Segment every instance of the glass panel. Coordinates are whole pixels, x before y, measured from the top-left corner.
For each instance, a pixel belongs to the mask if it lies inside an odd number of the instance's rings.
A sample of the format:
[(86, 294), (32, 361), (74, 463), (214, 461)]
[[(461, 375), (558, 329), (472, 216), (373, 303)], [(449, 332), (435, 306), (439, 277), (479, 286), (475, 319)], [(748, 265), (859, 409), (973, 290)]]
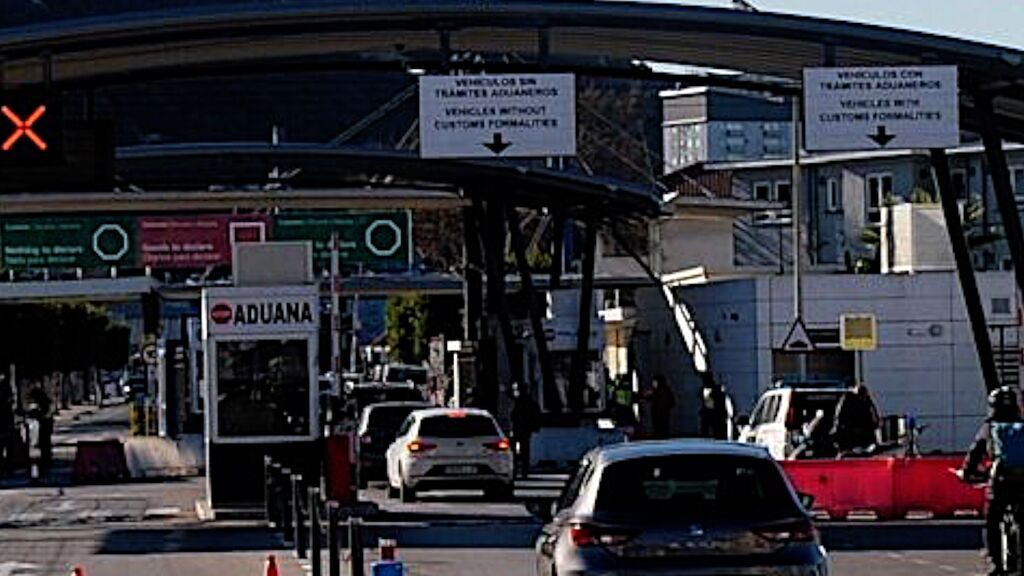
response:
[(649, 519), (656, 518), (677, 521), (738, 519), (763, 520), (797, 516), (799, 511), (777, 467), (770, 461), (749, 458), (712, 455), (673, 455), (635, 459), (611, 464), (603, 472), (594, 513)]
[(494, 421), (486, 416), (466, 415), (448, 415), (444, 416), (436, 416), (423, 419), (420, 424), (418, 435), (427, 438), (457, 438), (490, 437), (500, 434)]
[(310, 390), (309, 386), (308, 345), (306, 340), (259, 340), (257, 341), (220, 342), (216, 344), (218, 431), (220, 437), (271, 436), (305, 436), (310, 434), (309, 413)]

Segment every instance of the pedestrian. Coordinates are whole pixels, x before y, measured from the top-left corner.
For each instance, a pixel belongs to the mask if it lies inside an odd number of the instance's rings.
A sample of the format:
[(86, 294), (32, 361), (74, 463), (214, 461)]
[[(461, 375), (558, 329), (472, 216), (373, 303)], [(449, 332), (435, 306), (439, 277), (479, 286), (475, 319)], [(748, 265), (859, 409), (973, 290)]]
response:
[(645, 395), (650, 405), (653, 428), (653, 438), (658, 439), (668, 439), (671, 435), (671, 421), (673, 409), (675, 405), (675, 398), (664, 376), (659, 374), (654, 377), (652, 383), (652, 389)]
[(862, 382), (857, 382), (853, 389), (841, 398), (836, 408), (836, 413), (832, 432), (832, 436), (839, 451), (844, 452), (859, 450), (868, 450), (877, 443), (880, 418), (875, 404), (866, 385)]
[(5, 376), (0, 375), (0, 478), (7, 476), (13, 471), (15, 458), (16, 436), (17, 430), (15, 416), (14, 394)]
[(702, 380), (701, 397), (701, 406), (699, 411), (700, 427), (700, 435), (704, 438), (723, 440), (728, 439), (728, 415), (727, 398), (723, 386), (717, 382), (713, 374), (705, 371), (701, 376)]
[(49, 397), (41, 387), (37, 387), (29, 392), (29, 404), (28, 417), (34, 419), (38, 426), (37, 446), (39, 451), (38, 470), (40, 477), (48, 475), (52, 462), (52, 437), (54, 428), (53, 405)]
[(529, 390), (525, 390), (516, 382), (513, 387), (514, 402), (510, 417), (512, 422), (512, 439), (518, 461), (517, 473), (523, 477), (528, 477), (531, 458), (531, 437), (540, 428), (540, 409)]

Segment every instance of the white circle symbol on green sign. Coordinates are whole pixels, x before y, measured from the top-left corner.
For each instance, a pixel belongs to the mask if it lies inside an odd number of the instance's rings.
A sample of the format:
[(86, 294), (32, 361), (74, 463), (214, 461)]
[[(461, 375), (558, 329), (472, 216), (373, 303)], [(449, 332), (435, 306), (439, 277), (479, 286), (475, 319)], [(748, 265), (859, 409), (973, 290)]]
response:
[[(366, 246), (370, 252), (379, 257), (386, 257), (395, 254), (401, 246), (402, 242), (402, 236), (401, 229), (393, 222), (389, 220), (376, 220), (366, 228), (364, 236)], [(382, 226), (388, 227), (393, 231), (394, 241), (392, 245), (388, 247), (379, 247), (374, 243), (373, 236), (375, 230)]]
[[(92, 246), (94, 251), (101, 260), (108, 262), (113, 262), (119, 260), (128, 252), (129, 246), (129, 238), (127, 233), (121, 225), (117, 224), (103, 224), (97, 228), (93, 235), (92, 242)], [(107, 234), (112, 234), (118, 237), (121, 246), (116, 250), (112, 252), (107, 252), (101, 245), (102, 237)]]

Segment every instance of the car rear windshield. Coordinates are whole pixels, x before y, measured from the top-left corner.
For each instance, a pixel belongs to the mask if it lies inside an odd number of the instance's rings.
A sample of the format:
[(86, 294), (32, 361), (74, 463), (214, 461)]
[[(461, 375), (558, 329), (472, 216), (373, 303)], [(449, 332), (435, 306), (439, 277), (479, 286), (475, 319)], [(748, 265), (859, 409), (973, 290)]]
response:
[(471, 415), (453, 416), (444, 415), (425, 418), (420, 424), (419, 436), (433, 438), (493, 437), (500, 434), (493, 420), (487, 416), (477, 415)]
[(798, 429), (814, 420), (819, 410), (823, 412), (823, 421), (820, 426), (831, 428), (837, 406), (841, 398), (846, 392), (838, 391), (804, 392), (794, 392), (792, 399), (791, 417), (787, 419), (787, 425), (789, 429)]
[(594, 514), (621, 517), (658, 518), (668, 520), (765, 520), (787, 518), (799, 515), (800, 511), (777, 467), (771, 462), (754, 458), (711, 455), (672, 455), (637, 459), (610, 464), (602, 475)]
[(367, 430), (374, 433), (394, 434), (412, 411), (426, 407), (424, 406), (379, 406), (371, 409), (369, 414), (368, 421)]

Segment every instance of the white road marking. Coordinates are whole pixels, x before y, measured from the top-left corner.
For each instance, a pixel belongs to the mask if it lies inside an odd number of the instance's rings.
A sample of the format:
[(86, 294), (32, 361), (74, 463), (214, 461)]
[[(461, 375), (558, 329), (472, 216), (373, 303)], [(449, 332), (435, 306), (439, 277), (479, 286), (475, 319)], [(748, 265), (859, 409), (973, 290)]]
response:
[(0, 562), (0, 576), (15, 576), (23, 574), (32, 574), (36, 573), (40, 566), (36, 564), (12, 561)]
[(57, 506), (52, 506), (45, 509), (55, 512), (69, 512), (77, 509), (77, 506), (74, 501), (70, 500), (61, 500)]
[(147, 518), (154, 517), (172, 517), (177, 516), (181, 513), (181, 509), (178, 507), (169, 506), (167, 507), (158, 507), (146, 509), (143, 515)]
[(8, 515), (8, 523), (34, 523), (42, 521), (45, 517), (45, 513), (36, 512), (31, 513), (19, 513)]

